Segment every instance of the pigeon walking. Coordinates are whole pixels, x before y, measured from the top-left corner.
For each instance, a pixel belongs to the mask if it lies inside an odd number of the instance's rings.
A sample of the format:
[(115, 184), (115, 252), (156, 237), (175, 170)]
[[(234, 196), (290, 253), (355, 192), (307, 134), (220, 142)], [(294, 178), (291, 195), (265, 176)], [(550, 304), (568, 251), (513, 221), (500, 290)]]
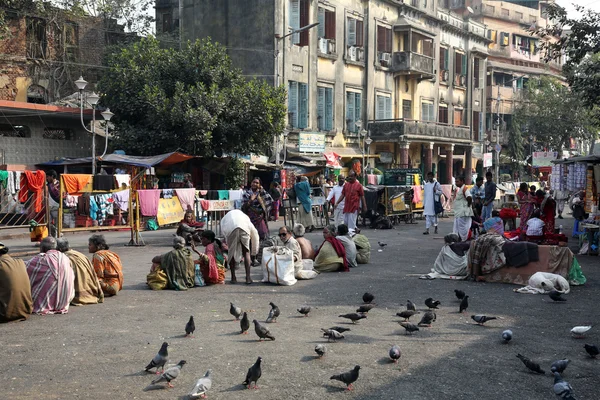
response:
[(575, 400), (575, 397), (573, 395), (573, 390), (570, 384), (562, 379), (560, 373), (554, 371), (554, 384), (553, 388), (554, 392), (559, 398), (567, 400)]
[(254, 389), (258, 389), (257, 383), (262, 374), (261, 366), (262, 358), (258, 357), (255, 363), (248, 370), (245, 380), (242, 384), (251, 390), (251, 383), (254, 383)]
[(566, 369), (571, 360), (568, 359), (561, 359), (563, 360), (558, 360), (553, 362), (551, 365), (551, 372), (557, 372), (562, 374)]
[(562, 297), (562, 293), (555, 290), (553, 290), (549, 293), (549, 297), (555, 302), (564, 302), (568, 301), (566, 299)]
[(362, 305), (355, 311), (358, 313), (367, 313), (376, 306), (373, 304), (368, 304), (366, 305)]
[(422, 326), (431, 327), (431, 323), (436, 320), (437, 317), (435, 313), (431, 311), (426, 311), (423, 315), (420, 322), (419, 321), (418, 326)]
[(322, 357), (326, 354), (327, 350), (327, 347), (323, 344), (317, 344), (315, 347), (315, 351), (320, 359)]
[(465, 295), (461, 301), (459, 308), (459, 313), (462, 313), (468, 309), (468, 300), (469, 296), (467, 295)]
[(364, 292), (363, 299), (364, 303), (370, 303), (374, 300), (375, 296), (372, 294), (368, 292), (366, 292), (365, 294)]
[(378, 244), (381, 249), (385, 248), (387, 245), (387, 243), (382, 242), (378, 241)]
[(353, 383), (358, 379), (359, 375), (360, 366), (356, 365), (353, 369), (347, 372), (340, 374), (331, 376), (329, 380), (337, 380), (342, 382), (346, 384), (347, 388), (347, 390), (353, 390)]
[(154, 357), (148, 365), (146, 366), (145, 371), (148, 372), (151, 368), (156, 368), (156, 374), (160, 374), (159, 369), (160, 367), (164, 373), (164, 368), (168, 360), (168, 346), (169, 346), (167, 342), (163, 342), (159, 351)]
[(455, 289), (454, 291), (457, 298), (457, 299), (462, 300), (465, 296), (465, 292), (461, 290)]
[(182, 367), (186, 364), (186, 360), (181, 360), (178, 364), (174, 366), (169, 368), (165, 371), (157, 378), (152, 381), (151, 384), (156, 384), (161, 382), (166, 381), (168, 387), (173, 388), (174, 386), (170, 383), (179, 377)]
[(311, 311), (311, 307), (309, 306), (304, 306), (297, 309), (297, 310), (301, 315), (302, 313), (305, 317), (309, 317), (308, 316)]
[(479, 325), (483, 325), (488, 321), (497, 319), (497, 317), (489, 317), (485, 315), (472, 315), (471, 318)]
[(274, 341), (275, 337), (270, 333), (269, 329), (262, 325), (255, 318), (253, 321), (255, 327), (255, 331), (260, 341), (267, 338)]
[(595, 345), (585, 344), (584, 347), (586, 351), (591, 358), (596, 358), (600, 353), (600, 349)]
[(212, 380), (211, 378), (212, 370), (209, 369), (202, 378), (198, 379), (194, 387), (188, 396), (192, 399), (201, 398), (207, 398), (207, 392), (211, 389), (212, 385)]
[(583, 338), (588, 331), (593, 327), (591, 326), (577, 326), (571, 329), (571, 334), (576, 338)]
[(506, 343), (511, 342), (513, 334), (511, 330), (506, 330), (502, 332), (502, 338), (505, 344)]
[(367, 316), (368, 315), (356, 313), (349, 313), (347, 314), (343, 314), (339, 315), (339, 317), (349, 319), (354, 323), (355, 323), (361, 319), (365, 318), (366, 320)]
[(425, 305), (430, 309), (438, 309), (438, 306), (442, 304), (441, 303), (440, 301), (434, 301), (433, 298), (429, 298), (425, 300)]
[(195, 330), (195, 325), (194, 321), (193, 316), (190, 316), (190, 318), (185, 327), (186, 337), (193, 337), (193, 334)]
[(400, 322), (399, 324), (405, 329), (406, 333), (407, 334), (411, 334), (416, 331), (419, 331), (419, 327), (418, 326), (408, 322)]
[(398, 363), (398, 361), (401, 357), (401, 351), (399, 346), (397, 345), (393, 345), (391, 349), (389, 351), (389, 356), (391, 360), (393, 360), (394, 363)]
[(230, 314), (234, 317), (236, 321), (240, 319), (240, 317), (242, 314), (242, 310), (241, 308), (236, 306), (232, 303), (230, 303)]
[(412, 311), (416, 311), (416, 308), (414, 304), (411, 300), (407, 300), (407, 304), (406, 306), (407, 310)]
[(277, 318), (278, 318), (280, 314), (280, 310), (279, 307), (272, 302), (268, 303), (271, 305), (271, 309), (267, 318), (266, 322), (269, 323), (273, 322), (277, 322)]
[(334, 330), (340, 333), (343, 333), (347, 331), (352, 331), (350, 330), (352, 329), (343, 327), (337, 326), (335, 326), (328, 329)]
[(419, 313), (415, 311), (406, 310), (401, 312), (396, 313), (397, 316), (404, 318), (405, 321), (407, 321), (414, 315)]
[(323, 336), (328, 338), (328, 342), (329, 341), (333, 340), (334, 342), (340, 339), (344, 339), (345, 338), (344, 334), (343, 334), (338, 331), (331, 329), (327, 330), (322, 328), (321, 329), (323, 332)]
[(247, 334), (250, 326), (249, 318), (248, 317), (247, 312), (243, 312), (242, 318), (241, 318), (240, 322), (240, 326), (241, 330), (240, 334)]
[(534, 372), (542, 374), (545, 374), (545, 371), (542, 370), (539, 364), (534, 362), (528, 358), (520, 354), (517, 354), (517, 358), (519, 358), (527, 368)]

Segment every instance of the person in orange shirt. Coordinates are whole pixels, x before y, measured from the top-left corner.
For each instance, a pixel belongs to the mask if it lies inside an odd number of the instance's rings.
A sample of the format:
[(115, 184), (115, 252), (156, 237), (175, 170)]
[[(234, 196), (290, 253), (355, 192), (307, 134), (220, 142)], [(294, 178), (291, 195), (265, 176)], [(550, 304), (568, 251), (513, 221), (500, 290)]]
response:
[(88, 248), (89, 252), (93, 254), (92, 259), (92, 264), (100, 282), (100, 285), (104, 293), (105, 297), (116, 295), (122, 289), (123, 283), (123, 276), (121, 260), (117, 254), (109, 250), (109, 247), (103, 235), (95, 234), (89, 238)]

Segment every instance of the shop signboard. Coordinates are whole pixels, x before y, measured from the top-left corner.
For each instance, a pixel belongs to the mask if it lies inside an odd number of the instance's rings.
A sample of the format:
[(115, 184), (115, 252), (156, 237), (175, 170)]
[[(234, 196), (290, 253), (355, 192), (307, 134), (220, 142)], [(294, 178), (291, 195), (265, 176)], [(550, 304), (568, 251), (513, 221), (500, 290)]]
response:
[(492, 153), (484, 153), (483, 156), (483, 166), (484, 168), (491, 167), (492, 165)]
[(533, 152), (533, 161), (532, 163), (533, 167), (537, 168), (542, 167), (551, 167), (552, 165), (551, 161), (556, 160), (557, 158), (557, 152)]
[(325, 147), (326, 139), (324, 133), (312, 132), (299, 132), (299, 151), (302, 152), (317, 153), (321, 153), (325, 151)]
[(416, 184), (415, 179), (415, 175), (421, 175), (421, 169), (403, 168), (397, 168), (395, 169), (388, 169), (384, 171), (384, 184), (396, 186), (397, 185), (402, 186), (406, 185), (411, 186)]
[(177, 196), (167, 199), (161, 198), (158, 205), (157, 218), (158, 223), (160, 226), (177, 223), (183, 219), (184, 215), (184, 211), (179, 200)]

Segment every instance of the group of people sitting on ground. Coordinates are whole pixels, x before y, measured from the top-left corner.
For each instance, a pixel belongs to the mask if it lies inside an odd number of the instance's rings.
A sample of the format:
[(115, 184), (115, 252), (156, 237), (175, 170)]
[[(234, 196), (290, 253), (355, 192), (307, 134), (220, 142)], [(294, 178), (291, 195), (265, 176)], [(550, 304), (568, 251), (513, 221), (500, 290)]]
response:
[(89, 252), (93, 254), (91, 262), (84, 254), (70, 248), (67, 239), (63, 238), (57, 240), (51, 237), (44, 238), (40, 244), (40, 253), (26, 262), (10, 256), (8, 248), (0, 242), (0, 322), (6, 322), (27, 319), (30, 314), (67, 314), (70, 305), (81, 305), (102, 303), (105, 297), (117, 295), (123, 286), (123, 277), (122, 266), (119, 256), (110, 250), (103, 235), (91, 235), (88, 245)]

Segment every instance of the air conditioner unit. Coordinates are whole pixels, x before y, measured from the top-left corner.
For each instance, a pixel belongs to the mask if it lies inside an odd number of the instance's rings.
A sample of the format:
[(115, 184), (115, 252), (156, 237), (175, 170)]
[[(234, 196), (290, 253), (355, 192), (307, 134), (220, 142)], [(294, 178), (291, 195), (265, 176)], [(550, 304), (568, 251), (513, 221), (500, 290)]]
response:
[(348, 58), (353, 61), (356, 61), (357, 59), (357, 48), (353, 46), (352, 46), (348, 48)]
[(323, 53), (324, 54), (328, 54), (328, 40), (324, 38), (320, 38), (319, 41), (319, 52)]
[(391, 60), (391, 54), (389, 53), (380, 53), (379, 58), (380, 65), (381, 64), (389, 65), (389, 64)]

